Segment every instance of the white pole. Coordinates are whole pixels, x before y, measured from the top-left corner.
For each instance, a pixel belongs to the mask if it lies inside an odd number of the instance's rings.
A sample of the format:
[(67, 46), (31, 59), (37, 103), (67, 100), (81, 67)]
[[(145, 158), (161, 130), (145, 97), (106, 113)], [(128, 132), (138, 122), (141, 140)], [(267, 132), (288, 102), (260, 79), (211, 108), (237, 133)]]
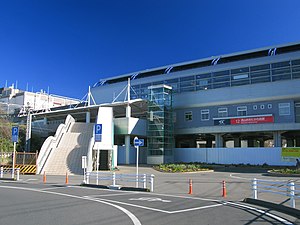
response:
[(139, 173), (138, 170), (139, 154), (139, 146), (137, 146), (136, 149), (137, 152), (136, 157), (136, 187), (137, 189), (139, 185), (138, 184), (139, 181), (138, 180)]
[(292, 208), (295, 208), (295, 184), (294, 182), (290, 182), (289, 184), (290, 188), (290, 203)]
[(253, 197), (255, 199), (257, 199), (257, 180), (255, 177), (252, 182)]
[(150, 192), (153, 192), (154, 190), (154, 176), (155, 175), (151, 174), (150, 179)]
[(18, 167), (16, 170), (17, 176), (16, 180), (19, 181), (20, 169)]
[(16, 142), (14, 142), (14, 147), (12, 160), (13, 160), (12, 176), (12, 178), (14, 178), (15, 168), (15, 161), (16, 155), (15, 157), (16, 151)]
[(96, 178), (97, 180), (96, 181), (97, 186), (99, 181), (98, 180), (99, 165), (99, 154), (100, 150), (98, 145), (97, 152), (97, 157), (96, 161), (97, 159), (96, 166)]
[(0, 178), (3, 178), (3, 167), (1, 167), (0, 176)]

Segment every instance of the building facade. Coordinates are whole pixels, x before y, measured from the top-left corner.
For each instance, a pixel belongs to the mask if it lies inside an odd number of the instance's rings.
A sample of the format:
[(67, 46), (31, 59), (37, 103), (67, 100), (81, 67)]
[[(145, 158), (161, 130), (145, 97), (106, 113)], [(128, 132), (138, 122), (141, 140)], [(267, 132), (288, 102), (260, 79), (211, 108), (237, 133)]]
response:
[[(130, 99), (142, 99), (151, 100), (151, 86), (163, 85), (171, 87), (172, 102), (173, 148), (210, 148), (215, 147), (219, 148), (262, 147), (300, 147), (300, 43), (283, 45), (264, 48), (242, 52), (197, 60), (189, 62), (165, 66), (153, 69), (115, 77), (100, 81), (94, 85), (91, 91), (97, 104), (112, 102), (121, 91), (130, 79), (131, 88)], [(148, 155), (165, 155), (171, 153), (160, 148), (154, 149), (148, 150)], [(149, 110), (141, 114), (141, 118), (147, 118), (148, 122), (153, 120), (153, 113)], [(166, 142), (162, 136), (157, 142)], [(125, 96), (119, 95), (121, 99)], [(161, 94), (162, 99), (166, 98)], [(148, 134), (150, 129), (148, 125)]]

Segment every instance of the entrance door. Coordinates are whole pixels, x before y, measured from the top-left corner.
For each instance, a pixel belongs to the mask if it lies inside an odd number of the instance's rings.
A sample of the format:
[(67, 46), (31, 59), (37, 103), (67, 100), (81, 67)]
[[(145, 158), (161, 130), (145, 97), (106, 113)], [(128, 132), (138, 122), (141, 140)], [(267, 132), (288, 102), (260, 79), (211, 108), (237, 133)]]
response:
[(109, 151), (105, 150), (101, 150), (100, 153), (100, 161), (99, 170), (109, 170)]

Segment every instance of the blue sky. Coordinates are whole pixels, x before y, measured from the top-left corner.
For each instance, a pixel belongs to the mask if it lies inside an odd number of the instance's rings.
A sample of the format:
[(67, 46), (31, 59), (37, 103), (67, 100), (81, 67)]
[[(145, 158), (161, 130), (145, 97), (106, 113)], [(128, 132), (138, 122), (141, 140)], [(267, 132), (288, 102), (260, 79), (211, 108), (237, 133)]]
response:
[(300, 20), (300, 0), (217, 0), (213, 1), (191, 0), (42, 0), (0, 0), (0, 86), (5, 86), (6, 80), (9, 85), (17, 82), (18, 88), (26, 89), (27, 84), (30, 91), (50, 90), (50, 93), (72, 97), (81, 99), (86, 93), (89, 85), (92, 85), (102, 78), (120, 75), (171, 64), (274, 45), (300, 41), (300, 32), (299, 28)]

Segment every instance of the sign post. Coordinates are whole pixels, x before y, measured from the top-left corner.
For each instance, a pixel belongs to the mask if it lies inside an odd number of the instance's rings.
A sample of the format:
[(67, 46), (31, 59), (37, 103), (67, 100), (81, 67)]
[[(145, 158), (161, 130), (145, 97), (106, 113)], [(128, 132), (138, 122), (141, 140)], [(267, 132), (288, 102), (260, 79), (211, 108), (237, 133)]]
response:
[[(95, 142), (102, 142), (102, 124), (95, 124), (94, 130)], [(98, 178), (99, 166), (99, 162), (100, 158), (99, 160), (100, 152), (99, 146), (98, 144), (97, 150), (97, 154), (96, 161), (97, 159), (96, 166), (96, 171), (97, 175), (96, 173), (97, 178), (96, 183), (98, 186)]]
[(86, 185), (87, 181), (86, 176), (87, 162), (87, 156), (82, 156), (82, 168), (84, 171), (84, 177), (83, 181)]
[(14, 178), (15, 168), (16, 151), (16, 144), (18, 141), (19, 127), (15, 126), (13, 127), (12, 128), (12, 140), (14, 144), (13, 155), (12, 159), (13, 163), (12, 174), (12, 178)]
[(136, 149), (136, 188), (138, 188), (138, 173), (139, 175), (138, 171), (139, 155), (139, 148), (140, 146), (144, 146), (144, 139), (138, 139), (138, 137), (135, 137), (134, 140), (134, 145)]

